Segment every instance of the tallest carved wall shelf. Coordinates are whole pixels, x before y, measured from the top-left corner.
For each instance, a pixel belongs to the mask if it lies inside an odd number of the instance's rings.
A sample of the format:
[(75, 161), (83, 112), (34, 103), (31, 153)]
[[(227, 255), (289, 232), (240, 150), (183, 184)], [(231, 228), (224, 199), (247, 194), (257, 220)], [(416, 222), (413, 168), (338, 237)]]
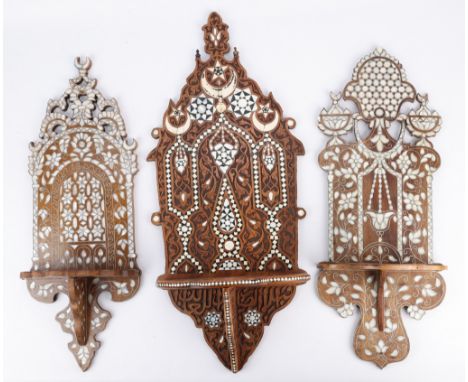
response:
[(241, 369), (260, 341), (264, 326), (269, 324), (274, 314), (288, 304), (293, 298), (296, 286), (307, 281), (309, 276), (297, 266), (297, 219), (305, 216), (305, 211), (296, 206), (296, 156), (303, 154), (303, 145), (288, 131), (295, 126), (294, 120), (282, 117), (282, 110), (271, 94), (265, 96), (239, 63), (239, 54), (235, 49), (232, 61), (225, 58), (230, 49), (228, 41), (228, 27), (217, 14), (213, 13), (203, 28), (207, 61), (203, 61), (197, 51), (195, 71), (189, 76), (178, 101), (170, 103), (164, 117), (164, 128), (153, 130), (153, 137), (160, 142), (149, 156), (157, 165), (160, 212), (153, 214), (153, 223), (163, 226), (166, 256), (166, 273), (158, 278), (158, 286), (168, 290), (175, 306), (194, 320), (196, 326), (202, 328), (207, 342), (225, 366), (235, 372)]
[[(427, 107), (428, 96), (417, 93), (413, 85), (407, 81), (405, 72), (400, 63), (383, 50), (377, 49), (358, 63), (349, 82), (341, 94), (331, 94), (332, 105), (320, 113), (319, 128), (331, 138), (319, 158), (320, 166), (328, 172), (329, 236), (329, 262), (319, 263), (318, 291), (322, 300), (336, 309), (343, 318), (352, 315), (356, 304), (361, 310), (361, 319), (354, 338), (354, 348), (360, 358), (376, 363), (380, 367), (405, 359), (409, 350), (409, 342), (399, 313), (404, 307), (411, 318), (420, 319), (428, 309), (436, 307), (444, 298), (445, 284), (438, 272), (447, 267), (433, 263), (432, 244), (432, 178), (440, 163), (439, 156), (428, 139), (436, 134), (442, 125), (439, 115)], [(340, 105), (341, 95), (344, 100), (352, 101), (358, 109), (354, 113)], [(408, 112), (401, 111), (404, 104), (417, 101), (418, 105)], [(347, 142), (344, 136), (351, 131), (355, 139)], [(390, 129), (395, 123), (398, 133), (392, 136)], [(369, 129), (360, 129), (361, 125)]]

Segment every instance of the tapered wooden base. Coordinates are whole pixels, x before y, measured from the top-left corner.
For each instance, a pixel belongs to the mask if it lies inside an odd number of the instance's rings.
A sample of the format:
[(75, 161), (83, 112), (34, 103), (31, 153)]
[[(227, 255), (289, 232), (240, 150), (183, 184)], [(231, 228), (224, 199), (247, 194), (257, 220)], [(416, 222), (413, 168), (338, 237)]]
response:
[(81, 369), (85, 371), (89, 368), (96, 352), (101, 343), (96, 340), (96, 335), (105, 329), (107, 323), (111, 316), (109, 312), (102, 309), (98, 302), (98, 297), (101, 292), (110, 292), (113, 301), (123, 301), (132, 297), (138, 289), (140, 280), (140, 271), (134, 269), (125, 271), (101, 270), (60, 270), (21, 272), (21, 278), (27, 280), (28, 290), (35, 299), (42, 302), (53, 303), (60, 292), (69, 296), (69, 305), (57, 314), (56, 319), (61, 325), (63, 331), (72, 335), (74, 339), (68, 345)]
[(361, 312), (361, 319), (355, 333), (354, 342), (354, 348), (356, 353), (361, 359), (373, 362), (381, 368), (385, 367), (388, 363), (401, 361), (406, 357), (409, 351), (409, 341), (400, 315), (401, 309), (405, 308), (410, 317), (416, 319), (421, 319), (427, 310), (435, 308), (442, 302), (445, 292), (445, 283), (439, 272), (447, 267), (440, 264), (406, 264), (342, 263), (321, 263), (317, 266), (321, 269), (318, 276), (318, 293), (321, 299), (328, 305), (336, 309), (342, 317), (352, 316), (357, 305)]
[(158, 286), (169, 291), (170, 296), (175, 306), (194, 320), (196, 326), (203, 330), (206, 341), (224, 365), (235, 373), (242, 368), (259, 343), (263, 334), (264, 326), (269, 325), (274, 314), (289, 304), (294, 296), (296, 286), (304, 283), (311, 278), (305, 271), (300, 271), (281, 274), (255, 272), (244, 275), (234, 271), (223, 277), (207, 277), (203, 275), (197, 275), (190, 277), (183, 275), (164, 275), (158, 278)]

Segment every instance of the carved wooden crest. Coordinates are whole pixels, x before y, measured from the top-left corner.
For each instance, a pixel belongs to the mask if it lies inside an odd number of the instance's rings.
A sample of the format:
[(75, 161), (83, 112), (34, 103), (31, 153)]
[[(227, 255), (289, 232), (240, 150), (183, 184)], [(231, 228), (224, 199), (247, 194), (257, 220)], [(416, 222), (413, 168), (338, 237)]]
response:
[[(411, 318), (420, 319), (426, 311), (440, 304), (445, 294), (445, 284), (438, 272), (447, 267), (433, 263), (432, 244), (432, 177), (440, 164), (440, 158), (428, 138), (433, 137), (441, 128), (441, 117), (427, 106), (428, 97), (417, 93), (413, 85), (408, 82), (401, 64), (382, 49), (378, 49), (357, 63), (351, 80), (340, 94), (331, 94), (332, 105), (320, 113), (318, 127), (331, 138), (319, 158), (320, 165), (328, 174), (329, 234), (329, 262), (319, 263), (318, 291), (322, 300), (336, 309), (343, 318), (352, 315), (357, 304), (361, 312), (361, 319), (354, 338), (354, 348), (360, 358), (373, 362), (382, 368), (391, 362), (401, 361), (409, 352), (409, 342), (399, 313), (404, 307)], [(339, 104), (341, 98), (352, 102), (358, 108), (356, 113)], [(408, 112), (402, 112), (402, 106), (410, 101), (419, 103)], [(344, 136), (349, 132), (354, 134), (347, 140)], [(394, 134), (390, 133), (393, 126), (398, 131)]]
[(207, 61), (203, 61), (197, 51), (195, 70), (188, 78), (179, 100), (170, 102), (164, 117), (163, 129), (153, 129), (153, 137), (160, 142), (147, 158), (157, 164), (160, 212), (153, 214), (152, 222), (163, 227), (166, 257), (166, 273), (158, 278), (158, 286), (168, 290), (175, 306), (194, 320), (196, 326), (202, 329), (207, 342), (225, 366), (235, 372), (241, 369), (260, 341), (265, 325), (269, 324), (274, 314), (292, 300), (296, 286), (307, 281), (310, 277), (297, 266), (297, 219), (305, 216), (305, 211), (296, 205), (296, 156), (303, 154), (303, 145), (288, 131), (296, 125), (292, 119), (283, 117), (281, 108), (271, 94), (265, 96), (239, 63), (239, 54), (235, 48), (232, 61), (225, 58), (230, 49), (228, 41), (228, 27), (217, 13), (212, 13), (203, 29)]
[(42, 123), (39, 140), (30, 144), (31, 152), (29, 168), (33, 181), (33, 262), (31, 272), (22, 272), (21, 277), (27, 280), (28, 289), (34, 298), (43, 302), (53, 302), (59, 292), (67, 294), (71, 303), (55, 317), (65, 332), (72, 334), (73, 340), (68, 345), (83, 371), (88, 368), (100, 344), (95, 335), (104, 329), (111, 315), (99, 306), (98, 294), (105, 291), (110, 292), (114, 301), (123, 301), (133, 296), (139, 287), (140, 271), (137, 266), (134, 242), (133, 211), (133, 177), (137, 170), (135, 150), (136, 142), (128, 139), (124, 124), (116, 100), (104, 98), (96, 88), (96, 80), (87, 77), (91, 62), (87, 57), (83, 64), (78, 57), (74, 63), (79, 72), (78, 76), (70, 80), (70, 86), (60, 99), (49, 101), (46, 115)]

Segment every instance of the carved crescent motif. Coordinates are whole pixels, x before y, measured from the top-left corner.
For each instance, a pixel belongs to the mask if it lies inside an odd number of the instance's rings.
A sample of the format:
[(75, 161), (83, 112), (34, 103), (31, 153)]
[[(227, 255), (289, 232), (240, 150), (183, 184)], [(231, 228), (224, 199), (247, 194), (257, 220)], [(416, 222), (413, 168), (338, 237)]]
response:
[(234, 92), (237, 86), (238, 81), (236, 72), (231, 68), (232, 75), (230, 81), (226, 85), (219, 87), (215, 87), (209, 84), (207, 80), (205, 74), (205, 70), (201, 76), (201, 85), (206, 94), (216, 99), (222, 98), (226, 98)]
[(189, 117), (187, 116), (185, 121), (183, 125), (179, 126), (178, 127), (171, 124), (168, 116), (166, 116), (165, 119), (164, 124), (166, 129), (171, 133), (175, 135), (181, 135), (185, 133), (190, 127), (191, 121)]
[(255, 128), (261, 132), (265, 133), (274, 130), (277, 126), (279, 122), (279, 114), (277, 110), (275, 110), (275, 116), (273, 120), (271, 122), (265, 123), (260, 122), (257, 117), (255, 112), (252, 115), (252, 121), (254, 125)]
[[(177, 134), (183, 129), (169, 125), (183, 125), (182, 113), (191, 117), (192, 124), (186, 141), (169, 133), (159, 134), (159, 129), (154, 130), (153, 137), (160, 142), (151, 152), (148, 159), (156, 162), (159, 201), (161, 210), (152, 215), (152, 224), (164, 226), (164, 233), (173, 232), (165, 237), (165, 272), (157, 281), (158, 287), (168, 290), (172, 301), (176, 308), (190, 317), (203, 332), (205, 340), (224, 365), (234, 373), (240, 370), (257, 347), (266, 328), (275, 314), (292, 300), (297, 286), (306, 282), (311, 277), (297, 266), (297, 220), (302, 216), (296, 204), (296, 156), (302, 154), (302, 144), (290, 134), (280, 134), (274, 137), (258, 132), (271, 130), (284, 123), (289, 128), (294, 126), (283, 120), (280, 107), (270, 95), (265, 96), (253, 80), (248, 78), (235, 50), (233, 61), (227, 61), (224, 55), (229, 51), (228, 27), (217, 13), (212, 13), (203, 29), (206, 53), (210, 56), (205, 62), (197, 53), (195, 69), (188, 78), (177, 101), (171, 101), (163, 118), (165, 126)], [(256, 107), (261, 107), (262, 115), (258, 114), (255, 128), (251, 119)], [(275, 200), (277, 186), (281, 197)]]

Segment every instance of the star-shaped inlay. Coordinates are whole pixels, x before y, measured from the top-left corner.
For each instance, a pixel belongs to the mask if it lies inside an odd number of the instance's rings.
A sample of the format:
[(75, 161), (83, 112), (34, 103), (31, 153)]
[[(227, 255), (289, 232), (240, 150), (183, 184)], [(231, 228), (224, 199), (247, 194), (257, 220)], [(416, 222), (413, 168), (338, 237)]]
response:
[(271, 107), (270, 102), (268, 102), (264, 104), (259, 104), (259, 113), (264, 117), (262, 118), (267, 119), (270, 114), (274, 113), (273, 109)]
[(221, 64), (218, 60), (214, 63), (216, 64), (212, 67), (208, 68), (208, 71), (212, 73), (212, 79), (215, 80), (220, 79), (223, 81), (224, 81), (226, 80), (226, 76), (225, 76), (227, 68), (227, 66), (225, 65), (221, 65)]
[(183, 115), (183, 114), (180, 107), (176, 108), (175, 107), (170, 115), (172, 117), (176, 120), (176, 123), (179, 123), (181, 118)]

